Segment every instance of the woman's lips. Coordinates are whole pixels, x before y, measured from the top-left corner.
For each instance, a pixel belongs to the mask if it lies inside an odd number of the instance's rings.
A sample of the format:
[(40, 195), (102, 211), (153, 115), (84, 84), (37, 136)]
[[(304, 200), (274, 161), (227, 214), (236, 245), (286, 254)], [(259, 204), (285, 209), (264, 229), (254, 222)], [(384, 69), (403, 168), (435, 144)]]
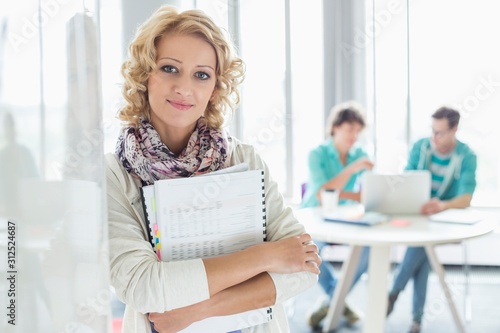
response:
[(193, 106), (192, 104), (183, 101), (173, 100), (166, 100), (175, 108), (181, 110), (187, 110)]

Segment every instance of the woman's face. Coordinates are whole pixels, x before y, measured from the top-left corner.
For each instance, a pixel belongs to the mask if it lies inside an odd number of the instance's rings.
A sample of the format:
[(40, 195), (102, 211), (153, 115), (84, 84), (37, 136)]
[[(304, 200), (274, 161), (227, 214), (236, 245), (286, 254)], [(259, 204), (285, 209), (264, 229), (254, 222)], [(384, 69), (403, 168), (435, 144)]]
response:
[(156, 64), (157, 68), (150, 74), (147, 85), (149, 102), (151, 109), (151, 122), (162, 138), (162, 133), (185, 135), (192, 133), (199, 118), (203, 115), (209, 101), (213, 94), (216, 82), (216, 55), (212, 46), (201, 38), (193, 35), (165, 35), (158, 43), (156, 48), (157, 54)]
[(334, 126), (333, 130), (334, 134), (334, 140), (335, 144), (343, 148), (350, 149), (355, 143), (358, 139), (359, 134), (363, 129), (362, 125), (356, 122), (344, 122), (338, 126)]

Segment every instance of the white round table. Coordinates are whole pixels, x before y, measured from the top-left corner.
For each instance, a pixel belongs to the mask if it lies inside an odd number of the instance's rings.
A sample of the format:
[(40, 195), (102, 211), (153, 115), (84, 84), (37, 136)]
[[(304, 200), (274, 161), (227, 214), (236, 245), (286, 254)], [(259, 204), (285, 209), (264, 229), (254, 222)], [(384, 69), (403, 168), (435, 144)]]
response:
[(416, 215), (398, 216), (391, 217), (389, 222), (373, 226), (350, 225), (346, 223), (324, 221), (320, 207), (295, 210), (295, 214), (299, 221), (304, 224), (306, 230), (314, 239), (331, 243), (338, 243), (351, 245), (352, 249), (349, 257), (342, 266), (341, 277), (336, 287), (330, 308), (323, 327), (323, 332), (328, 332), (338, 326), (344, 307), (344, 301), (354, 276), (363, 246), (370, 246), (368, 294), (368, 309), (363, 329), (363, 333), (380, 333), (384, 332), (388, 295), (387, 277), (390, 270), (390, 247), (394, 245), (421, 246), (425, 248), (430, 263), (432, 268), (438, 276), (459, 332), (465, 333), (465, 328), (455, 306), (449, 289), (444, 278), (444, 270), (438, 259), (434, 250), (434, 246), (441, 244), (457, 243), (469, 239), (485, 235), (494, 230), (497, 225), (495, 220), (483, 220), (471, 225), (437, 222), (429, 221), (428, 216)]

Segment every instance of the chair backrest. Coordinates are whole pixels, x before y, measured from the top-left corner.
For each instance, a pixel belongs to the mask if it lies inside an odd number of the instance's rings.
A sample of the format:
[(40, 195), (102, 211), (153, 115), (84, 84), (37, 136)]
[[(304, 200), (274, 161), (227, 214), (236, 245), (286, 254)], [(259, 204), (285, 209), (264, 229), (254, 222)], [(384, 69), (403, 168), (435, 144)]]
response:
[(305, 182), (301, 184), (301, 198), (302, 200), (304, 196), (307, 189), (307, 182)]

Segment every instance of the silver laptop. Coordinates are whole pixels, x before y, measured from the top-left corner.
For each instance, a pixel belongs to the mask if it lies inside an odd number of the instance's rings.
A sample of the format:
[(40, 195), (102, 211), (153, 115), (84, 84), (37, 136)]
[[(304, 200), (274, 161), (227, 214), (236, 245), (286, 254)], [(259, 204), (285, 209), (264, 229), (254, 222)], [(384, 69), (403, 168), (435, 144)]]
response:
[(423, 204), (430, 200), (431, 186), (431, 175), (429, 171), (422, 170), (416, 171), (408, 171), (398, 174), (386, 174), (367, 172), (363, 175), (361, 187), (361, 201), (367, 212), (372, 211), (387, 214), (419, 214)]

